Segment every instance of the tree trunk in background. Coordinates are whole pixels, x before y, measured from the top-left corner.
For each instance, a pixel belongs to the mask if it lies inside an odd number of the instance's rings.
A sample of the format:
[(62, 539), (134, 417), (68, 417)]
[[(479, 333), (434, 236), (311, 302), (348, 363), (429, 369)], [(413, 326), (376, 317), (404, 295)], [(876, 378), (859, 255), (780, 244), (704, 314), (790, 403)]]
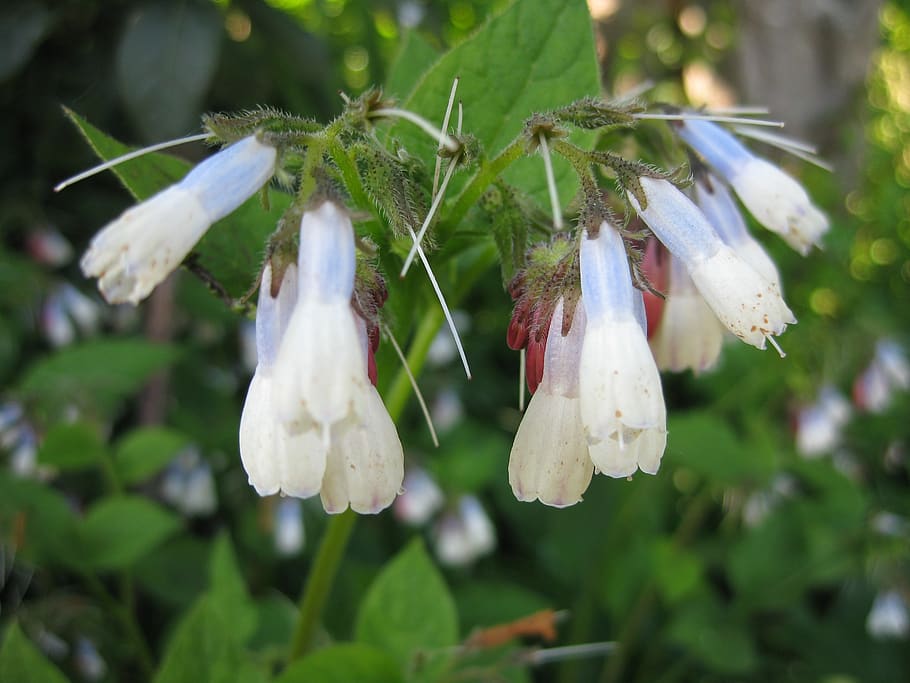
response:
[(811, 140), (823, 148), (831, 147), (839, 126), (826, 124), (843, 124), (855, 107), (857, 90), (862, 89), (872, 55), (879, 41), (878, 16), (881, 0), (735, 0), (740, 19), (733, 59), (737, 75), (736, 84), (744, 103), (768, 105), (776, 118), (786, 121), (788, 134)]

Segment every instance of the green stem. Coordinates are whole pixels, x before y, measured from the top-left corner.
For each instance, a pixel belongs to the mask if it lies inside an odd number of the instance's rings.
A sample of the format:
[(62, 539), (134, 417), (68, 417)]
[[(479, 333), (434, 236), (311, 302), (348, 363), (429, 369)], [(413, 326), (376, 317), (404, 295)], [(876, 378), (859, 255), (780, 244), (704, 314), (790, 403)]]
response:
[(331, 592), (343, 554), (357, 518), (356, 513), (349, 509), (341, 514), (332, 517), (322, 540), (300, 601), (299, 617), (291, 640), (289, 662), (297, 659), (306, 653), (312, 644), (313, 636)]
[(480, 198), (489, 185), (510, 165), (524, 154), (524, 137), (519, 137), (512, 141), (500, 154), (490, 161), (483, 164), (479, 170), (459, 195), (447, 218), (446, 222), (453, 230), (458, 227), (466, 215), (468, 211)]
[(106, 604), (109, 611), (120, 621), (128, 640), (131, 641), (136, 652), (137, 658), (145, 680), (150, 680), (154, 672), (154, 661), (152, 653), (133, 611), (128, 609), (115, 598), (111, 594), (98, 577), (86, 571), (82, 575), (83, 580), (100, 601)]

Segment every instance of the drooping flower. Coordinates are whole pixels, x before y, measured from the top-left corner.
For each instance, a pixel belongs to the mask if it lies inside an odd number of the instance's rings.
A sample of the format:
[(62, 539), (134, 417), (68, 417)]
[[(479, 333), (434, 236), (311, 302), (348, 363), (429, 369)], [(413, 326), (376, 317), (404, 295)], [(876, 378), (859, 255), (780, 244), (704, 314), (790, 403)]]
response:
[(798, 182), (778, 167), (755, 155), (729, 132), (714, 122), (690, 119), (678, 122), (675, 128), (678, 135), (707, 162), (715, 172), (731, 185), (739, 198), (756, 219), (767, 228), (781, 235), (787, 243), (802, 254), (806, 255), (813, 245), (818, 245), (829, 227), (827, 217), (813, 205), (805, 190)]
[(887, 590), (876, 595), (866, 621), (866, 629), (870, 636), (877, 639), (897, 639), (906, 638), (910, 630), (910, 611), (901, 593), (896, 590)]
[(813, 457), (831, 452), (840, 444), (843, 429), (850, 417), (851, 412), (849, 403), (846, 398), (832, 386), (825, 386), (820, 391), (816, 402), (799, 410), (796, 417), (796, 444), (798, 452), (807, 457)]
[(585, 229), (581, 240), (580, 261), (582, 298), (586, 316), (586, 326), (580, 361), (580, 377), (581, 417), (589, 447), (589, 454), (597, 470), (612, 477), (627, 477), (638, 469), (651, 474), (656, 473), (666, 444), (666, 413), (659, 374), (645, 336), (641, 293), (633, 287), (623, 241), (615, 229), (604, 221), (596, 238), (591, 238)]
[(99, 288), (106, 300), (112, 303), (128, 302), (136, 304), (177, 267), (212, 224), (232, 212), (270, 180), (275, 170), (277, 155), (276, 148), (260, 141), (256, 136), (250, 136), (231, 145), (200, 163), (182, 180), (127, 211), (100, 231), (93, 239), (80, 264), (86, 276), (99, 277)]
[(433, 536), (436, 553), (441, 563), (447, 566), (457, 567), (470, 565), (482, 556), (492, 552), (496, 544), (496, 535), (494, 526), (479, 500), (471, 495), (464, 495), (459, 500), (456, 508), (442, 517), (433, 528)]
[(413, 465), (407, 469), (403, 484), (403, 492), (395, 501), (393, 509), (396, 517), (402, 521), (412, 526), (421, 526), (429, 521), (432, 516), (442, 507), (445, 501), (443, 493), (435, 481), (425, 469)]
[(561, 297), (553, 313), (548, 332), (541, 379), (528, 405), (515, 437), (509, 460), (509, 481), (516, 498), (522, 501), (537, 500), (555, 507), (564, 507), (579, 502), (593, 475), (593, 464), (590, 458), (581, 417), (581, 400), (579, 390), (579, 368), (582, 344), (585, 333), (585, 313), (583, 305), (577, 305), (568, 335), (562, 336), (564, 301)]
[(670, 254), (669, 259), (669, 285), (658, 329), (650, 339), (650, 345), (659, 369), (679, 372), (690, 369), (697, 373), (708, 370), (715, 366), (719, 358), (724, 336), (724, 328), (696, 288), (681, 261)]
[(761, 245), (750, 234), (743, 218), (732, 196), (724, 184), (710, 174), (706, 174), (696, 180), (695, 187), (697, 205), (724, 243), (731, 247), (739, 256), (756, 270), (762, 277), (782, 291), (779, 272), (773, 261)]
[(630, 202), (657, 237), (673, 255), (682, 261), (697, 289), (722, 323), (736, 336), (759, 349), (765, 349), (767, 339), (782, 333), (788, 325), (797, 321), (783, 300), (777, 287), (764, 278), (722, 241), (703, 214), (686, 196), (667, 180), (641, 176), (640, 185), (647, 204), (643, 208), (632, 191), (627, 192)]
[(874, 357), (867, 367), (855, 378), (853, 389), (854, 403), (861, 409), (874, 413), (883, 413), (890, 406), (896, 392), (910, 390), (910, 365), (902, 348), (899, 344), (889, 339), (883, 339), (876, 344)]

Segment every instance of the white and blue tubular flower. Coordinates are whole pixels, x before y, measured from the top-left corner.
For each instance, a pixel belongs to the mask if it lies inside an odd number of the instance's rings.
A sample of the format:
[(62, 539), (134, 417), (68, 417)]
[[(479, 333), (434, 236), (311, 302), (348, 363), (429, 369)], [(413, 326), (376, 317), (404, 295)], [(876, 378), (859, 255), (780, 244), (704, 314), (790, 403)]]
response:
[(822, 236), (830, 229), (827, 217), (813, 205), (804, 188), (793, 178), (775, 165), (755, 155), (733, 135), (722, 127), (709, 121), (687, 119), (679, 122), (675, 129), (678, 135), (707, 162), (710, 167), (733, 188), (739, 198), (758, 222), (779, 235), (793, 248), (805, 256), (814, 244), (819, 246)]
[(640, 182), (647, 204), (643, 209), (632, 192), (627, 193), (630, 202), (655, 235), (673, 255), (683, 262), (696, 288), (725, 327), (742, 340), (760, 349), (764, 349), (768, 340), (780, 334), (796, 320), (780, 295), (779, 288), (761, 275), (720, 238), (703, 214), (683, 193), (667, 180), (641, 176)]
[(232, 212), (270, 180), (275, 171), (277, 156), (276, 148), (260, 141), (255, 135), (239, 141), (206, 159), (189, 172), (183, 180), (124, 212), (95, 236), (81, 261), (82, 270), (86, 276), (99, 278), (99, 289), (109, 303), (129, 302), (135, 304), (143, 299), (179, 265), (212, 224)]
[(579, 502), (593, 475), (593, 464), (590, 459), (581, 416), (581, 401), (579, 389), (579, 370), (582, 345), (585, 335), (585, 311), (581, 301), (576, 307), (568, 335), (562, 336), (564, 303), (561, 297), (554, 310), (548, 331), (542, 380), (532, 396), (514, 439), (508, 467), (509, 481), (517, 500), (530, 502), (538, 499), (545, 504), (556, 507), (565, 507)]
[(350, 507), (358, 513), (376, 513), (391, 504), (401, 487), (403, 476), (403, 451), (394, 425), (368, 375), (366, 326), (351, 307), (356, 262), (353, 225), (344, 209), (328, 200), (302, 217), (298, 267), (289, 266), (276, 299), (271, 296), (271, 270), (266, 265), (261, 286), (257, 319), (257, 350), (259, 362), (244, 405), (240, 433), (241, 456), (251, 484), (261, 496), (276, 493), (306, 498), (320, 493), (325, 510), (337, 514)]
[(633, 287), (624, 243), (617, 231), (606, 222), (601, 225), (598, 237), (592, 239), (584, 230), (580, 251), (581, 289), (586, 318), (586, 326), (580, 361), (580, 380), (581, 416), (591, 458), (597, 471), (613, 477), (627, 477), (638, 469), (651, 474), (656, 474), (666, 443), (666, 413), (659, 374), (637, 312), (641, 307), (641, 293)]

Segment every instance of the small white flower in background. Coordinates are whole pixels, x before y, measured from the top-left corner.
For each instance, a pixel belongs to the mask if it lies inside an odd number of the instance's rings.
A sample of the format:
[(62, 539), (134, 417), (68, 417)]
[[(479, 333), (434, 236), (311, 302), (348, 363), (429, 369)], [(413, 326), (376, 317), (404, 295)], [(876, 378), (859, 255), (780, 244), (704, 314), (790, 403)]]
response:
[(52, 267), (59, 267), (69, 262), (72, 257), (73, 251), (72, 245), (55, 229), (49, 227), (30, 231), (26, 237), (26, 248), (30, 256), (38, 263)]
[(662, 370), (678, 372), (691, 368), (696, 374), (713, 368), (719, 359), (724, 337), (724, 328), (696, 288), (682, 262), (670, 254), (669, 259), (669, 283), (663, 310), (657, 329), (649, 341), (657, 366)]
[(443, 493), (433, 478), (422, 467), (412, 466), (406, 469), (403, 485), (403, 491), (396, 499), (393, 506), (393, 512), (400, 521), (412, 526), (421, 526), (427, 523), (432, 517), (443, 506), (445, 501)]
[(494, 526), (477, 498), (469, 494), (460, 498), (456, 509), (444, 515), (433, 528), (433, 537), (436, 554), (442, 564), (451, 567), (463, 567), (471, 564), (481, 557), (493, 551), (496, 545), (496, 536)]
[(83, 294), (69, 283), (61, 283), (53, 289), (42, 307), (40, 319), (42, 330), (50, 343), (57, 348), (70, 344), (75, 340), (77, 327), (81, 334), (90, 335), (97, 331), (101, 315), (100, 305)]
[(431, 409), (432, 421), (439, 433), (443, 433), (452, 428), (460, 422), (464, 415), (464, 406), (457, 390), (451, 387), (447, 387), (438, 392), (433, 400)]
[(163, 499), (172, 505), (183, 515), (189, 517), (200, 517), (212, 514), (217, 509), (217, 497), (214, 477), (209, 463), (202, 458), (197, 448), (191, 446), (176, 456), (165, 471), (161, 484), (161, 494)]
[(99, 232), (93, 239), (81, 262), (83, 273), (87, 276), (99, 278), (99, 288), (106, 300), (112, 303), (128, 302), (136, 304), (177, 267), (212, 224), (232, 212), (270, 180), (276, 168), (277, 149), (251, 136), (233, 144), (203, 161), (187, 174), (184, 179), (125, 212)]
[(640, 177), (640, 183), (648, 203), (643, 210), (632, 192), (628, 193), (629, 200), (641, 217), (670, 252), (684, 263), (696, 287), (721, 322), (736, 336), (759, 349), (764, 349), (767, 340), (782, 333), (788, 325), (797, 321), (781, 297), (778, 287), (767, 280), (722, 241), (700, 210), (680, 191), (668, 181), (649, 177)]
[(870, 527), (879, 534), (886, 536), (899, 537), (907, 534), (910, 529), (910, 522), (903, 516), (887, 511), (881, 511), (874, 515), (870, 521)]
[(289, 497), (279, 498), (273, 508), (273, 536), (276, 550), (279, 555), (284, 556), (296, 555), (303, 549), (305, 541), (305, 531), (303, 517), (302, 505), (300, 499)]
[(582, 344), (585, 337), (585, 313), (582, 301), (577, 304), (571, 327), (566, 337), (562, 335), (564, 304), (562, 297), (555, 307), (548, 331), (542, 380), (531, 398), (514, 439), (509, 461), (509, 482), (516, 498), (521, 501), (533, 501), (539, 499), (542, 503), (556, 507), (566, 507), (580, 501), (591, 480), (594, 468), (589, 453), (581, 416), (581, 400), (579, 390), (579, 373)]
[(759, 223), (782, 236), (788, 244), (803, 255), (807, 254), (813, 245), (820, 245), (821, 237), (830, 229), (827, 217), (813, 205), (804, 188), (794, 179), (779, 168), (755, 155), (729, 132), (714, 122), (696, 120), (684, 120), (675, 127), (677, 134), (708, 163), (717, 174), (730, 184), (742, 202)]
[(903, 349), (899, 344), (889, 339), (883, 339), (876, 343), (874, 358), (867, 367), (855, 380), (853, 390), (854, 403), (860, 408), (873, 413), (883, 413), (891, 404), (896, 392), (910, 390), (910, 367)]
[(843, 429), (851, 417), (851, 409), (848, 400), (832, 386), (824, 386), (819, 393), (816, 402), (800, 409), (796, 417), (796, 444), (799, 454), (808, 457), (816, 457), (834, 450), (841, 442)]
[[(439, 367), (447, 364), (458, 358), (458, 350), (452, 335), (446, 330), (440, 329), (432, 341), (426, 356), (426, 362), (433, 366)], [(451, 313), (455, 326), (463, 336), (471, 330), (471, 317), (464, 311), (456, 310)]]
[(37, 631), (34, 637), (37, 644), (41, 651), (49, 657), (57, 660), (62, 659), (69, 651), (69, 645), (63, 638), (41, 626)]
[(902, 595), (897, 590), (890, 590), (879, 593), (875, 598), (866, 620), (866, 629), (869, 635), (876, 639), (882, 640), (887, 639), (904, 639), (910, 632), (910, 616), (907, 604)]
[(768, 488), (752, 492), (747, 498), (743, 505), (742, 512), (743, 523), (750, 528), (760, 525), (774, 509), (783, 501), (796, 495), (797, 491), (797, 484), (794, 478), (786, 474), (777, 474)]
[(325, 510), (337, 514), (350, 507), (357, 512), (373, 514), (389, 506), (400, 490), (404, 474), (402, 449), (397, 431), (368, 375), (368, 341), (366, 324), (351, 308), (356, 262), (353, 225), (344, 209), (328, 200), (302, 216), (298, 268), (288, 267), (276, 297), (271, 297), (271, 264), (264, 269), (256, 320), (258, 364), (245, 401), (240, 426), (240, 454), (251, 484), (261, 496), (277, 493), (304, 498), (320, 493)]
[(666, 443), (666, 412), (659, 373), (649, 347), (639, 314), (643, 308), (640, 291), (633, 287), (625, 247), (617, 231), (604, 222), (597, 238), (591, 240), (586, 230), (581, 238), (580, 263), (582, 299), (586, 317), (586, 326), (579, 367), (580, 381), (579, 385), (581, 417), (589, 448), (589, 455), (598, 471), (613, 477), (627, 477), (638, 469), (651, 474), (656, 474)]
[(74, 659), (75, 668), (83, 679), (90, 681), (97, 681), (103, 679), (107, 672), (107, 667), (106, 663), (91, 640), (85, 637), (78, 637), (75, 644)]
[(723, 242), (729, 246), (745, 261), (769, 282), (777, 287), (778, 291), (782, 291), (779, 272), (773, 261), (761, 245), (750, 234), (743, 218), (732, 196), (725, 185), (709, 173), (697, 180), (695, 184), (696, 203)]

